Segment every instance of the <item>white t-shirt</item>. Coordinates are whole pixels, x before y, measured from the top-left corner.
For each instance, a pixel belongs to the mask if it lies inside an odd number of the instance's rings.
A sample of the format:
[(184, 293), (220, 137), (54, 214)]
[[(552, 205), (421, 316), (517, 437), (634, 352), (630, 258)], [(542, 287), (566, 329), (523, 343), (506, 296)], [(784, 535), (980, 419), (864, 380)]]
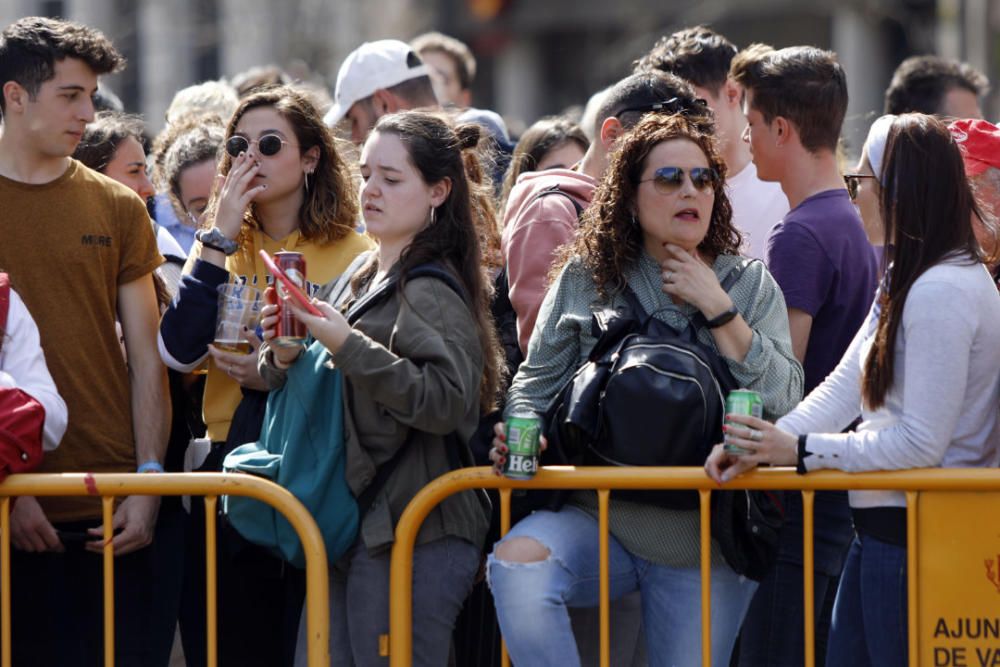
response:
[(756, 168), (751, 160), (739, 173), (728, 177), (726, 186), (733, 212), (733, 222), (744, 238), (743, 255), (764, 260), (767, 237), (772, 227), (782, 219), (790, 208), (786, 197), (777, 182), (763, 182), (757, 176)]

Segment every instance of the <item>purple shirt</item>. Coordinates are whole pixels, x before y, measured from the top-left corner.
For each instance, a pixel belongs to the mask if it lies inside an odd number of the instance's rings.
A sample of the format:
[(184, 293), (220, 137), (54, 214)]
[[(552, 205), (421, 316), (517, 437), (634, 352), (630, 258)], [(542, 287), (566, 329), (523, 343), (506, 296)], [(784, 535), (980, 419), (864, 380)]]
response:
[(813, 317), (804, 364), (806, 395), (834, 369), (863, 322), (871, 305), (878, 282), (878, 262), (875, 251), (865, 235), (861, 218), (845, 189), (822, 191), (806, 199), (788, 213), (773, 229), (767, 241), (766, 264), (781, 288), (788, 307), (804, 311)]

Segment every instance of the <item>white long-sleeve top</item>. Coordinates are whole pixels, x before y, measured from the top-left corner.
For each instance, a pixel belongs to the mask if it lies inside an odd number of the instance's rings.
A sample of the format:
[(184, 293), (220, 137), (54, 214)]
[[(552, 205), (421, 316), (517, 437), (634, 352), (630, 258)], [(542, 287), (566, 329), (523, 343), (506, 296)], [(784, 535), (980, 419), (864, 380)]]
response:
[[(903, 309), (903, 320), (895, 341), (893, 381), (883, 406), (875, 411), (864, 408), (861, 391), (863, 368), (871, 347), (878, 314), (875, 305), (835, 370), (792, 411), (776, 424), (792, 434), (807, 434), (806, 449), (813, 454), (804, 460), (807, 470), (834, 468), (850, 472), (931, 467), (996, 467), (1000, 458), (1000, 296), (985, 267), (956, 257), (927, 270), (912, 285)], [(853, 507), (905, 506), (905, 493), (885, 491), (850, 491), (850, 502)], [(862, 421), (854, 433), (839, 433), (861, 414)]]
[(59, 394), (46, 364), (37, 327), (23, 302), (15, 291), (11, 289), (8, 318), (0, 351), (0, 388), (11, 388), (20, 389), (40, 402), (45, 410), (43, 449), (48, 452), (57, 448), (67, 428), (68, 411), (65, 403)]

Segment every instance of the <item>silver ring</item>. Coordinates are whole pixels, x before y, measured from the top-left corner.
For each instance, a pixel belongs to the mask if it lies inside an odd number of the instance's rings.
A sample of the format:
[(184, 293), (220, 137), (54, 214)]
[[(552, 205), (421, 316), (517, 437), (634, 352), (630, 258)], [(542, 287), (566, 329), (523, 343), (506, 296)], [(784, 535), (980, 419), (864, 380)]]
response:
[(234, 368), (233, 364), (229, 364), (228, 367), (227, 374), (232, 374)]
[(664, 281), (670, 283), (674, 273), (673, 271), (667, 271), (664, 276)]
[(764, 435), (762, 431), (754, 429), (750, 429), (749, 439), (756, 442), (761, 442)]

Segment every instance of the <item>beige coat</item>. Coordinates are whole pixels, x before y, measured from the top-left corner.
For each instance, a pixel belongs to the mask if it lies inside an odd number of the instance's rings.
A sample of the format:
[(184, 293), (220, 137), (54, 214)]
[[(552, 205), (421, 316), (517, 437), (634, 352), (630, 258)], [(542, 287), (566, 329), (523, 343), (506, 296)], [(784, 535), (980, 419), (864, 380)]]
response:
[[(354, 325), (354, 330), (332, 360), (344, 375), (346, 478), (353, 492), (358, 496), (374, 478), (377, 467), (390, 459), (405, 442), (407, 450), (361, 522), (361, 539), (371, 553), (392, 545), (395, 526), (407, 504), (424, 485), (451, 469), (443, 436), (456, 431), (465, 444), (479, 423), (479, 392), (484, 363), (474, 316), (457, 293), (437, 278), (421, 277), (411, 281), (366, 312)], [(460, 537), (480, 546), (485, 537), (489, 519), (475, 492), (465, 492), (445, 500), (425, 520), (418, 536), (418, 545), (446, 536)], [(281, 386), (285, 374), (274, 367), (266, 350), (261, 356), (261, 370), (271, 387)]]

